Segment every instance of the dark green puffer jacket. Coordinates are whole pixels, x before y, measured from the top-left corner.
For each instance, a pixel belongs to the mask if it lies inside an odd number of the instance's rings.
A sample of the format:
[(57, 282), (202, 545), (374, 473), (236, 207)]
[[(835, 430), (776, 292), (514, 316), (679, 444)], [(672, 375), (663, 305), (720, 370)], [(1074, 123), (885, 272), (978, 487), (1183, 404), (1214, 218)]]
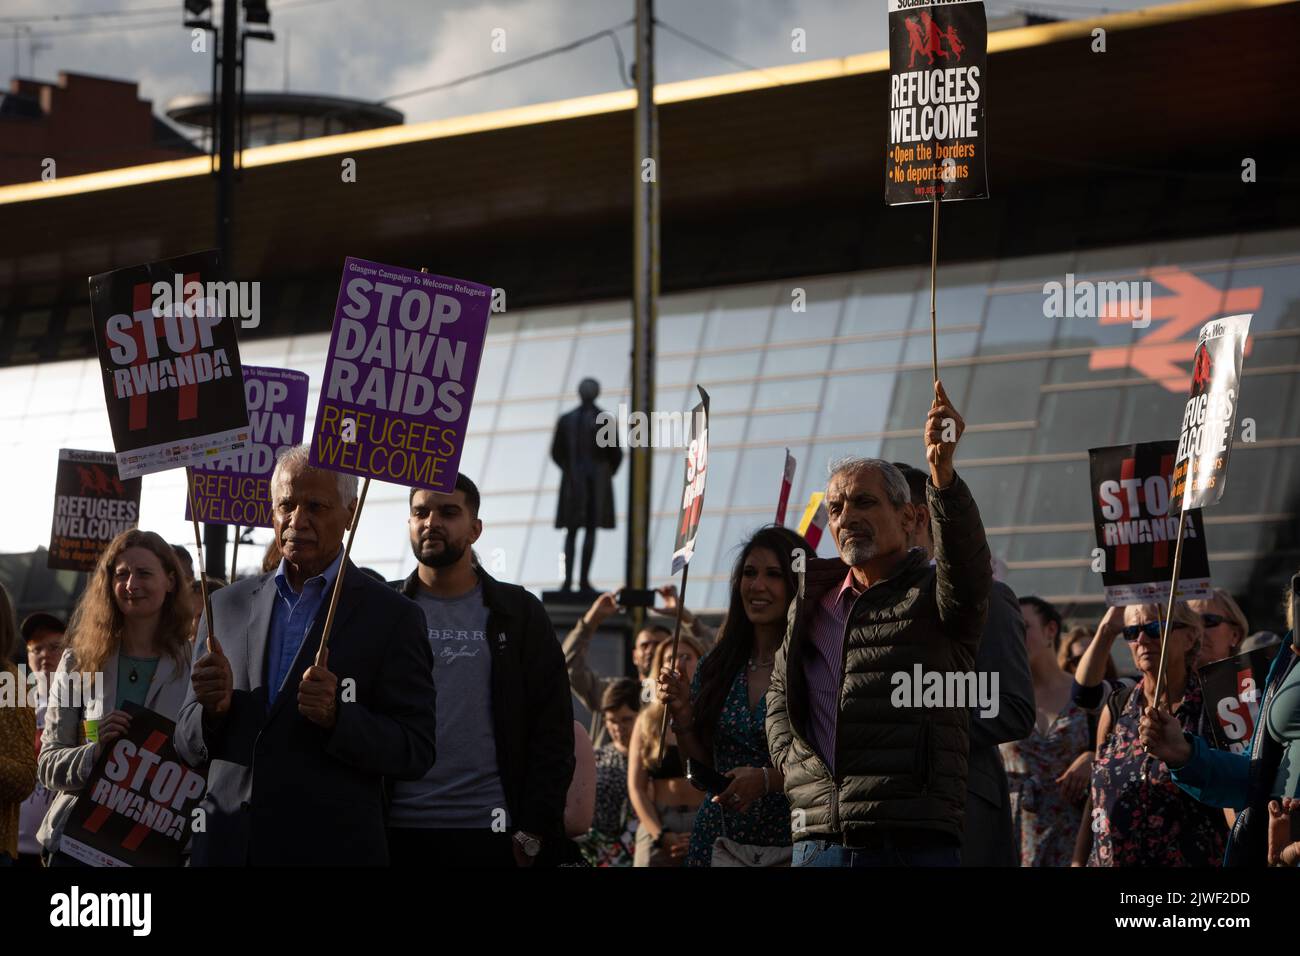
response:
[(967, 708), (894, 707), (894, 673), (913, 675), (917, 663), (927, 672), (970, 672), (982, 633), (992, 580), (990, 555), (977, 506), (960, 476), (941, 492), (926, 482), (936, 562), (931, 568), (922, 550), (910, 551), (890, 577), (867, 590), (856, 601), (847, 620), (843, 677), (837, 722), (835, 778), (808, 741), (809, 695), (803, 662), (812, 650), (810, 622), (827, 590), (841, 585), (849, 569), (839, 558), (809, 560), (799, 596), (791, 604), (787, 634), (778, 653), (767, 697), (767, 732), (773, 765), (783, 770), (795, 839), (833, 839), (853, 846), (872, 830), (899, 828), (934, 830), (962, 840), (969, 747)]

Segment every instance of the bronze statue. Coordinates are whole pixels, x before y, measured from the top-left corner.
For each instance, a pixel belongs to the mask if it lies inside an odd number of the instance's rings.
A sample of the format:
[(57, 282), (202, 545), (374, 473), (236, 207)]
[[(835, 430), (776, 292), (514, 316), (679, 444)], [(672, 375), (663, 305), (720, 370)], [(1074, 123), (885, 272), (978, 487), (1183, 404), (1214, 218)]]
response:
[(579, 587), (584, 592), (594, 591), (589, 579), (597, 528), (615, 528), (613, 476), (621, 464), (622, 452), (616, 442), (603, 448), (596, 439), (600, 430), (598, 418), (603, 411), (594, 404), (599, 392), (599, 383), (591, 378), (586, 378), (577, 386), (582, 405), (561, 416), (557, 422), (550, 456), (563, 473), (557, 505), (555, 528), (566, 528), (564, 580), (562, 590), (571, 591), (576, 537), (579, 529), (585, 529)]

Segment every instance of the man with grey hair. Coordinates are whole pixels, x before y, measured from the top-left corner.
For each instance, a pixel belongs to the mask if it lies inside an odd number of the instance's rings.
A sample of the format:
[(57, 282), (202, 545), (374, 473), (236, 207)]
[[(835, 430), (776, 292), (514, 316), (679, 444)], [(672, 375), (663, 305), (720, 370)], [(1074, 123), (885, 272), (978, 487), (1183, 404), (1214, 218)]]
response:
[[(190, 691), (178, 718), (174, 741), (180, 755), (194, 767), (210, 762), (207, 791), (202, 802), (207, 828), (194, 834), (193, 865), (386, 865), (384, 778), (418, 779), (433, 765), (435, 718), (433, 663), (419, 606), (344, 561), (342, 540), (356, 510), (356, 478), (311, 466), (305, 445), (280, 454), (271, 482), (273, 528), (282, 556), (278, 569), (236, 582), (213, 595), (211, 639), (206, 615), (196, 639)], [(341, 587), (327, 652), (319, 665), (314, 663), (334, 587)]]
[(968, 710), (952, 700), (898, 699), (898, 675), (969, 673), (984, 625), (991, 579), (989, 552), (977, 506), (952, 464), (964, 423), (938, 381), (923, 433), (930, 476), (926, 490), (936, 557), (932, 567), (924, 551), (908, 548), (919, 517), (902, 474), (887, 461), (852, 458), (835, 464), (824, 498), (839, 558), (808, 560), (767, 694), (767, 733), (773, 765), (782, 771), (791, 808), (795, 866), (958, 865), (960, 857), (968, 756)]

